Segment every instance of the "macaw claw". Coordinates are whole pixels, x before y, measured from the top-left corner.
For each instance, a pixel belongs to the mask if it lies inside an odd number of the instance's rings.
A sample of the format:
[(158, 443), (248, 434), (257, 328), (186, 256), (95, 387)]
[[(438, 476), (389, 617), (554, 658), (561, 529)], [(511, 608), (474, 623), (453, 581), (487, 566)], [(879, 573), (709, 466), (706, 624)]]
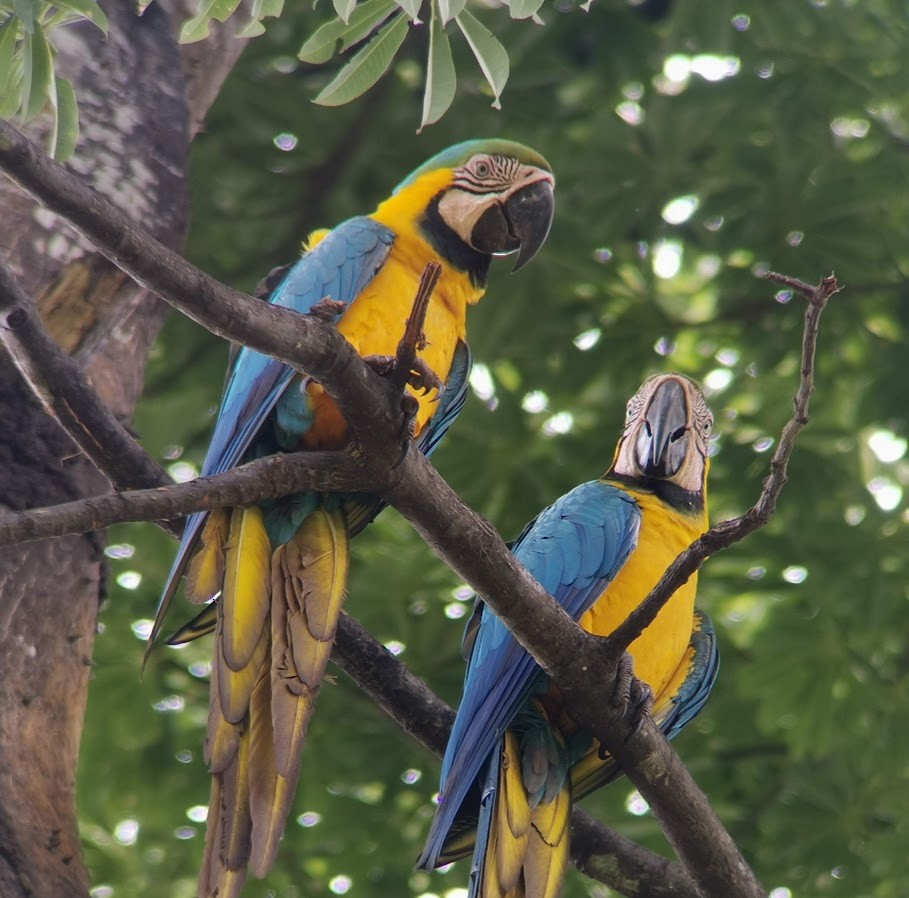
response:
[[(438, 401), (445, 392), (445, 384), (423, 360), (417, 357), (413, 360), (405, 382), (416, 390), (420, 390), (424, 396), (434, 389), (437, 394), (432, 401)], [(372, 355), (364, 357), (364, 361), (381, 377), (389, 377), (397, 371), (397, 360), (395, 356), (387, 355)]]
[(346, 310), (347, 304), (343, 302), (335, 300), (329, 297), (325, 297), (310, 308), (308, 315), (330, 323), (334, 323), (338, 317)]
[[(653, 711), (654, 697), (651, 687), (635, 677), (632, 657), (625, 652), (619, 661), (613, 694), (610, 704), (618, 714), (618, 718), (627, 722), (630, 728), (625, 738), (625, 744), (639, 733), (645, 721)], [(601, 760), (605, 760), (611, 756), (600, 739), (598, 754)]]

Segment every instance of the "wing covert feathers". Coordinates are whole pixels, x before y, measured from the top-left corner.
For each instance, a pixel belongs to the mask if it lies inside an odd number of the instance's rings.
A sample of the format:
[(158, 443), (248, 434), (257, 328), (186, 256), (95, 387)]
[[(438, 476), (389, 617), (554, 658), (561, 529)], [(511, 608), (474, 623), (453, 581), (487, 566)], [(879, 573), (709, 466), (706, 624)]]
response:
[(200, 544), (193, 555), (187, 567), (185, 583), (185, 593), (190, 602), (199, 603), (208, 601), (220, 591), (224, 579), (225, 569), (225, 547), (228, 541), (232, 518), (230, 509), (221, 508), (211, 512), (203, 528), (199, 538)]

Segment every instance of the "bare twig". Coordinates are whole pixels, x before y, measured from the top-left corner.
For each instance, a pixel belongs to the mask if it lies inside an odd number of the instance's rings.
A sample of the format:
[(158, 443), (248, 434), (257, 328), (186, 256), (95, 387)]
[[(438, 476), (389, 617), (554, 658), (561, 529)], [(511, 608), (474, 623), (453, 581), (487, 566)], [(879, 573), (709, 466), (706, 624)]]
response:
[(803, 336), (800, 382), (794, 401), (793, 415), (785, 426), (770, 464), (770, 473), (755, 504), (743, 516), (717, 524), (678, 556), (643, 602), (606, 640), (611, 650), (625, 650), (653, 621), (669, 599), (702, 565), (707, 558), (732, 545), (766, 524), (774, 513), (777, 500), (787, 480), (787, 466), (799, 432), (808, 422), (809, 401), (814, 389), (814, 367), (820, 317), (829, 299), (841, 289), (832, 274), (814, 287), (792, 277), (771, 272), (765, 276), (769, 280), (787, 286), (803, 295), (807, 301)]
[(431, 298), (442, 273), (442, 266), (435, 262), (430, 262), (425, 266), (411, 312), (407, 320), (403, 336), (398, 345), (395, 360), (395, 367), (391, 379), (399, 391), (403, 391), (417, 360), (417, 352), (425, 347), (424, 325)]

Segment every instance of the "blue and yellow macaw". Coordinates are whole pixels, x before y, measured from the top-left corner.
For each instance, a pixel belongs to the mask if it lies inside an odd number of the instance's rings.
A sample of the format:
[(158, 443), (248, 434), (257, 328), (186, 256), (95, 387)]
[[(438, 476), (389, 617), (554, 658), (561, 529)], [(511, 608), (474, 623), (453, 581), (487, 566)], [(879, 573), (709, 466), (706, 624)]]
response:
[[(569, 854), (569, 820), (572, 803), (620, 774), (614, 761), (601, 755), (599, 741), (571, 720), (558, 689), (488, 607), (481, 605), (464, 638), (468, 664), (463, 695), (443, 763), (440, 801), (419, 866), (432, 869), (474, 852), (469, 898), (552, 898), (559, 894)], [(589, 632), (606, 637), (641, 603), (675, 557), (707, 529), (706, 484), (711, 415), (701, 391), (685, 377), (668, 373), (648, 379), (628, 404), (626, 424), (611, 467), (604, 477), (573, 489), (540, 514), (514, 543), (513, 552), (540, 584)], [(696, 574), (674, 594), (654, 621), (630, 647), (636, 676), (653, 691), (653, 719), (671, 739), (702, 709), (718, 672), (718, 656), (711, 621), (695, 609)]]
[[(331, 649), (348, 578), (348, 540), (374, 517), (382, 504), (366, 496), (336, 496), (311, 492), (257, 505), (190, 516), (159, 607), (150, 641), (154, 641), (183, 574), (188, 598), (196, 603), (215, 601), (176, 636), (180, 642), (214, 629), (215, 639), (206, 758), (213, 775), (205, 853), (199, 883), (200, 898), (237, 896), (249, 869), (262, 878), (273, 863), (298, 778), (302, 746)], [(430, 453), (460, 409), (466, 394), (471, 359), (465, 340), (465, 310), (483, 296), (492, 255), (516, 254), (516, 270), (530, 260), (545, 242), (552, 221), (554, 179), (548, 163), (531, 149), (503, 139), (461, 142), (439, 154), (414, 171), (375, 212), (313, 235), (303, 257), (280, 278), (268, 301), (301, 313), (332, 311), (338, 329), (364, 358), (394, 356), (426, 264), (437, 261), (443, 270), (428, 307), (419, 361), (446, 386), (441, 396), (409, 388), (417, 403), (413, 434), (422, 451)], [(233, 360), (202, 474), (217, 474), (254, 458), (281, 451), (341, 449), (348, 429), (336, 406), (320, 385), (279, 361), (242, 347)]]

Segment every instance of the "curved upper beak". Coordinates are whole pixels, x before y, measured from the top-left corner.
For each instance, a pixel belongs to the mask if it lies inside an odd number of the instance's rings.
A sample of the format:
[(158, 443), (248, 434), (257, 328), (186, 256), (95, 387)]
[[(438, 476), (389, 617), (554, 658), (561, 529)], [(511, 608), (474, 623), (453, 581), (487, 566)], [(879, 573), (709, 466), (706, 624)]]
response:
[(654, 391), (646, 410), (642, 415), (635, 443), (635, 459), (642, 473), (646, 476), (667, 479), (678, 473), (685, 461), (689, 439), (689, 412), (686, 392), (678, 380), (668, 379)]
[(519, 270), (536, 255), (547, 239), (554, 218), (554, 194), (552, 179), (538, 181), (518, 190), (509, 197), (504, 206), (505, 214), (510, 226), (510, 231), (518, 242), (519, 248), (513, 271)]
[(540, 170), (535, 180), (514, 190), (502, 201), (495, 202), (479, 218), (473, 228), (469, 243), (477, 250), (494, 255), (500, 255), (518, 252), (513, 271), (518, 270), (533, 258), (544, 244), (551, 228), (554, 212), (553, 180), (551, 174)]

